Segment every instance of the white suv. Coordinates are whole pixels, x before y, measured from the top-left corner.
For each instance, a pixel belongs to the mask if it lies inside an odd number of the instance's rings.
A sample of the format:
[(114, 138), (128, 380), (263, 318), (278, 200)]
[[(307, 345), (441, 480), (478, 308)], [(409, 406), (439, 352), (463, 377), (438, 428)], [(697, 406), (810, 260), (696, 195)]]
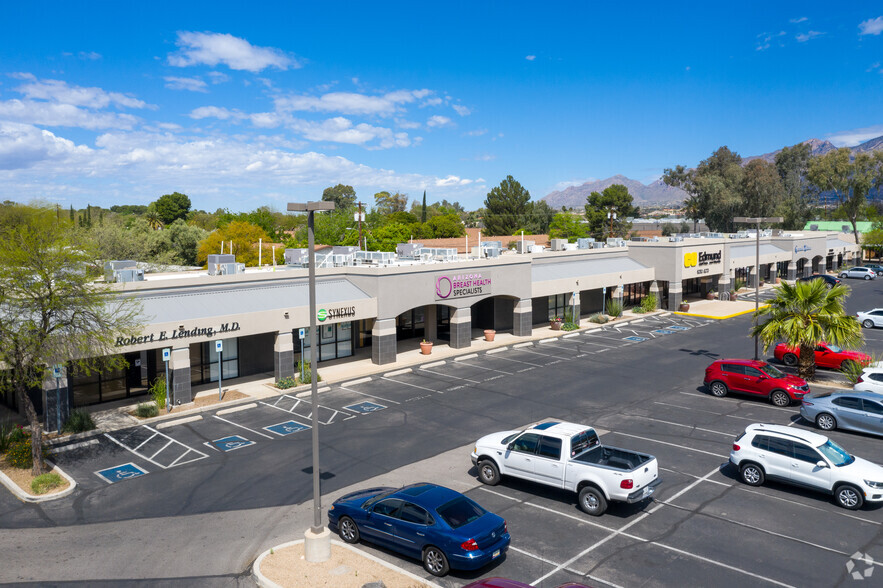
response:
[(742, 481), (751, 486), (760, 486), (767, 478), (824, 492), (833, 495), (838, 505), (851, 510), (859, 509), (865, 502), (883, 502), (883, 467), (852, 455), (825, 436), (812, 432), (780, 425), (762, 424), (752, 424), (734, 441), (729, 461), (738, 468)]
[(871, 392), (879, 394), (883, 394), (883, 367), (865, 367), (857, 382), (854, 386), (854, 390)]

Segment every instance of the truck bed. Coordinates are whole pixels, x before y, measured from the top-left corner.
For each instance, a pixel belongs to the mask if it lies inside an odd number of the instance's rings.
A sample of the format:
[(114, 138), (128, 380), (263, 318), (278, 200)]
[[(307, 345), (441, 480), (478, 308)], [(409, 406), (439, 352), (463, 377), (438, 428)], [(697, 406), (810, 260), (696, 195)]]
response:
[(632, 471), (651, 460), (652, 456), (631, 451), (607, 446), (599, 445), (573, 458), (573, 461), (594, 465), (609, 467), (615, 469), (625, 471)]

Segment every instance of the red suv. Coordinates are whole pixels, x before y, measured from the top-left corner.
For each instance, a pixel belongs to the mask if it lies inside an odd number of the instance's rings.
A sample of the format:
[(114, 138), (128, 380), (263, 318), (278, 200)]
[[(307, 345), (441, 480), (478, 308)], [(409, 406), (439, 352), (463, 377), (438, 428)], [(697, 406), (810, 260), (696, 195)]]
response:
[[(822, 342), (815, 346), (814, 354), (816, 367), (842, 369), (847, 362), (853, 362), (863, 366), (868, 365), (872, 358), (866, 354), (860, 352), (845, 350), (839, 347)], [(774, 357), (789, 366), (796, 366), (799, 361), (799, 348), (787, 346), (783, 343), (779, 343), (774, 350)]]
[(810, 391), (806, 381), (796, 376), (786, 374), (766, 362), (761, 361), (734, 359), (722, 359), (714, 362), (706, 369), (704, 383), (707, 389), (716, 397), (724, 397), (730, 392), (734, 392), (762, 396), (769, 399), (774, 405), (782, 407), (787, 406), (793, 401), (800, 401)]

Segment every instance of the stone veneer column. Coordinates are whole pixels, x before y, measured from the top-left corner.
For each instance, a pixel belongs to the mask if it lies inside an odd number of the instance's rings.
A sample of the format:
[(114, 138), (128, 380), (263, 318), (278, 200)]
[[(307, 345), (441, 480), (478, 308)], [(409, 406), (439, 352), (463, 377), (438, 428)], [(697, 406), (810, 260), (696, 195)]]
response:
[(396, 319), (376, 319), (372, 331), (372, 363), (381, 365), (395, 362), (397, 354)]
[[(169, 370), (171, 382), (171, 401), (173, 405), (184, 404), (192, 401), (191, 378), (190, 348), (187, 346), (182, 348), (173, 348), (169, 364)], [(219, 363), (219, 369), (223, 368)]]
[(459, 308), (455, 309), (450, 318), (450, 348), (465, 348), (471, 346), (471, 333), (472, 329), (471, 316), (471, 308), (468, 307), (464, 308)]
[(68, 376), (67, 369), (63, 367), (60, 372), (61, 377), (57, 379), (53, 376), (53, 371), (50, 369), (46, 371), (42, 385), (43, 425), (46, 432), (58, 431), (64, 424), (70, 415), (72, 402), (68, 384)]
[(513, 335), (518, 336), (530, 336), (532, 333), (532, 302), (530, 298), (517, 300), (514, 307), (513, 320)]
[(832, 270), (835, 271), (835, 272), (839, 270), (840, 265), (839, 264), (839, 257), (836, 253), (832, 258)]
[(797, 279), (796, 271), (796, 261), (789, 261), (787, 265), (786, 273), (786, 279), (792, 281)]
[(682, 284), (678, 281), (669, 281), (668, 309), (672, 311), (676, 311), (682, 301)]
[(437, 305), (426, 305), (424, 308), (424, 339), (433, 343), (437, 338)]
[(572, 310), (572, 314), (571, 321), (579, 325), (580, 320), (581, 310), (581, 303), (579, 293), (578, 291), (575, 300), (575, 304), (572, 303), (574, 302), (573, 295), (572, 291), (568, 299), (569, 304), (568, 309)]
[(776, 263), (773, 263), (768, 266), (769, 269), (768, 274), (768, 282), (774, 286), (778, 277), (777, 272), (778, 267)]
[(729, 293), (730, 290), (733, 283), (732, 278), (732, 270), (724, 273), (718, 278), (718, 284), (717, 289), (719, 298), (723, 300), (727, 298), (721, 296), (722, 293)]
[(813, 265), (811, 259), (810, 262), (804, 265), (803, 277), (808, 277), (812, 275), (813, 273)]
[(276, 332), (274, 347), (274, 377), (277, 382), (284, 378), (289, 378), (294, 376), (294, 337), (291, 331)]
[(662, 290), (659, 286), (657, 281), (653, 280), (651, 283), (649, 290), (649, 294), (653, 295), (656, 299), (656, 303), (655, 308), (659, 310), (662, 306), (662, 302), (663, 302), (661, 298), (662, 294)]

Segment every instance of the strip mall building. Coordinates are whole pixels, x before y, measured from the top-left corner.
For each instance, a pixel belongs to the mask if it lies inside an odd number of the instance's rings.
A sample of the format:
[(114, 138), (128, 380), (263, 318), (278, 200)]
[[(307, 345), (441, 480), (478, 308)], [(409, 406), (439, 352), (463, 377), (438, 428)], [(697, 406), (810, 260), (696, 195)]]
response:
[[(655, 293), (662, 307), (675, 310), (682, 301), (706, 296), (709, 291), (728, 292), (737, 279), (792, 279), (859, 261), (860, 249), (839, 233), (808, 232), (799, 234), (774, 234), (760, 238), (760, 265), (755, 267), (756, 239), (725, 236), (630, 242), (598, 248), (521, 254), (508, 251), (495, 258), (458, 257), (458, 261), (401, 263), (317, 268), (318, 340), (300, 339), (300, 331), (309, 325), (307, 268), (256, 269), (232, 275), (208, 275), (207, 271), (148, 275), (146, 280), (114, 284), (114, 288), (141, 301), (145, 321), (143, 330), (118, 336), (115, 350), (126, 359), (129, 368), (86, 375), (66, 370), (61, 380), (51, 379), (42, 394), (36, 390), (34, 401), (41, 410), (48, 395), (62, 397), (62, 414), (74, 407), (113, 401), (146, 394), (151, 383), (165, 372), (164, 350), (169, 354), (168, 367), (175, 402), (191, 402), (195, 390), (205, 389), (222, 374), (224, 383), (247, 377), (283, 378), (294, 374), (298, 360), (315, 358), (319, 363), (369, 355), (375, 364), (392, 364), (400, 349), (417, 347), (413, 339), (445, 342), (455, 348), (466, 348), (485, 328), (511, 332), (514, 336), (530, 336), (534, 325), (547, 325), (553, 316), (587, 316), (601, 311), (606, 299), (619, 298), (626, 308), (639, 304), (645, 295)], [(214, 349), (217, 340), (223, 341), (221, 355)]]

